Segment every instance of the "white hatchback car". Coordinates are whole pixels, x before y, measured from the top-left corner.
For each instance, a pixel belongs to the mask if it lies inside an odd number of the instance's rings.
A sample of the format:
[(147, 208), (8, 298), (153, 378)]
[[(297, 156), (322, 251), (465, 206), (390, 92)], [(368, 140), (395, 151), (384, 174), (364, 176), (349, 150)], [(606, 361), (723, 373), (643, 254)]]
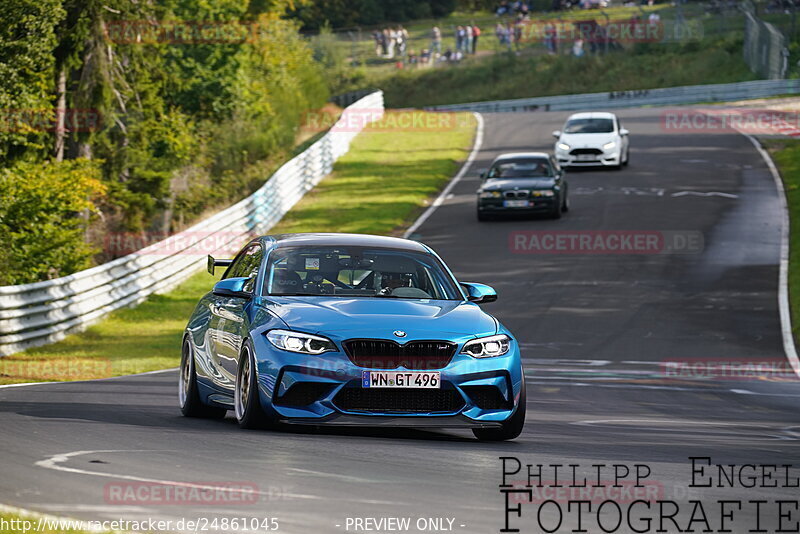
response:
[(606, 112), (585, 112), (571, 115), (566, 121), (563, 131), (554, 131), (552, 135), (556, 138), (555, 147), (555, 154), (558, 161), (562, 166), (607, 166), (618, 168), (629, 163), (629, 131), (622, 127), (618, 118), (615, 114)]

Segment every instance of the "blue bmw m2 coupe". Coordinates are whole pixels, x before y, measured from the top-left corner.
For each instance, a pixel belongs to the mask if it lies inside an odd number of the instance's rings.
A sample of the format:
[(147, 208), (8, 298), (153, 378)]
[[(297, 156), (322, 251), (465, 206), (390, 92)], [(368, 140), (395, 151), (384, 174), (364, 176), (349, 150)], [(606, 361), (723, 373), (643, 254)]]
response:
[(480, 440), (509, 440), (520, 435), (525, 421), (525, 387), (519, 347), (511, 333), (478, 306), (497, 299), (494, 289), (477, 283), (459, 283), (435, 252), (420, 242), (397, 238), (349, 234), (295, 234), (259, 237), (245, 246), (232, 261), (209, 258), (209, 271), (225, 265), (224, 277), (200, 300), (189, 321), (183, 339), (179, 386), (179, 404), (185, 416), (220, 418), (233, 409), (241, 428), (254, 428), (288, 424), (470, 428)]

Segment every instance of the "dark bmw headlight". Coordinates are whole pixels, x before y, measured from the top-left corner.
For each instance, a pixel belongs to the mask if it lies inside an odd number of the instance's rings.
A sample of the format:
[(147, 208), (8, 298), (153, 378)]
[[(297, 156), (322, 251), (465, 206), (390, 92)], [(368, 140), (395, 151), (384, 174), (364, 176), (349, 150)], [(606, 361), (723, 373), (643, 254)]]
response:
[(501, 196), (501, 192), (499, 191), (481, 191), (479, 194), (480, 198), (488, 199), (489, 198), (500, 198)]
[(313, 355), (317, 355), (325, 352), (337, 350), (336, 345), (330, 340), (324, 337), (308, 334), (277, 329), (266, 333), (267, 339), (276, 347), (283, 350), (300, 353)]
[(504, 334), (479, 338), (466, 342), (461, 352), (468, 354), (476, 358), (490, 358), (504, 355), (510, 350), (510, 337)]

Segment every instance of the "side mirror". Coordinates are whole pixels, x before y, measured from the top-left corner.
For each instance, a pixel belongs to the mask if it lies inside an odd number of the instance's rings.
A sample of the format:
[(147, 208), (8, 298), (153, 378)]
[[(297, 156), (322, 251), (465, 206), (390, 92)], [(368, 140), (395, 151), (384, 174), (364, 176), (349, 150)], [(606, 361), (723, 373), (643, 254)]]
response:
[(479, 176), (481, 180), (485, 180), (487, 176), (488, 170), (489, 169), (480, 169), (479, 172)]
[(558, 139), (561, 137), (562, 133), (560, 130), (556, 130), (552, 132), (552, 136), (556, 139)]
[(209, 273), (213, 276), (215, 273), (215, 267), (219, 266), (222, 267), (227, 267), (234, 261), (230, 259), (216, 259), (209, 255), (208, 254), (207, 261), (207, 268)]
[(625, 128), (621, 128), (618, 133), (622, 136), (628, 136), (630, 132), (626, 129)]
[(476, 283), (471, 283), (465, 282), (460, 284), (467, 294), (467, 300), (474, 303), (479, 304), (493, 302), (497, 300), (497, 293), (493, 288), (487, 285)]
[(243, 277), (234, 277), (221, 280), (214, 285), (212, 292), (214, 295), (226, 297), (240, 298), (247, 299), (251, 298), (252, 294), (244, 290), (244, 286), (248, 282), (249, 278)]

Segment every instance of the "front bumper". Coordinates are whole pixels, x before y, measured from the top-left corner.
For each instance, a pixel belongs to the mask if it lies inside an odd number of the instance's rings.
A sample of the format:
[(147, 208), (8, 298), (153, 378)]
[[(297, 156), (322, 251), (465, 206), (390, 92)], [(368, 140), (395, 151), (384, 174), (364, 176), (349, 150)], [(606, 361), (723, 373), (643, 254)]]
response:
[(517, 213), (521, 214), (548, 213), (552, 212), (555, 208), (556, 203), (560, 200), (558, 196), (552, 197), (540, 197), (528, 199), (528, 206), (508, 206), (504, 205), (504, 199), (500, 198), (488, 198), (490, 199), (479, 198), (477, 206), (479, 212), (489, 214), (513, 214)]
[(595, 154), (585, 156), (591, 156), (591, 160), (559, 150), (556, 154), (559, 164), (563, 167), (585, 167), (608, 166), (617, 166), (621, 164), (621, 151), (615, 150), (594, 155)]
[[(508, 353), (501, 357), (478, 359), (460, 353), (463, 343), (472, 338), (449, 339), (458, 343), (456, 352), (449, 364), (440, 369), (408, 369), (441, 372), (441, 389), (362, 388), (362, 372), (366, 370), (387, 371), (379, 368), (371, 369), (355, 365), (343, 351), (328, 352), (318, 357), (287, 352), (273, 347), (262, 334), (253, 338), (257, 361), (259, 392), (263, 409), (275, 419), (291, 424), (358, 426), (383, 426), (483, 428), (496, 426), (510, 417), (519, 400), (522, 387), (522, 368), (518, 345), (513, 339)], [(334, 339), (340, 350), (342, 340)]]

